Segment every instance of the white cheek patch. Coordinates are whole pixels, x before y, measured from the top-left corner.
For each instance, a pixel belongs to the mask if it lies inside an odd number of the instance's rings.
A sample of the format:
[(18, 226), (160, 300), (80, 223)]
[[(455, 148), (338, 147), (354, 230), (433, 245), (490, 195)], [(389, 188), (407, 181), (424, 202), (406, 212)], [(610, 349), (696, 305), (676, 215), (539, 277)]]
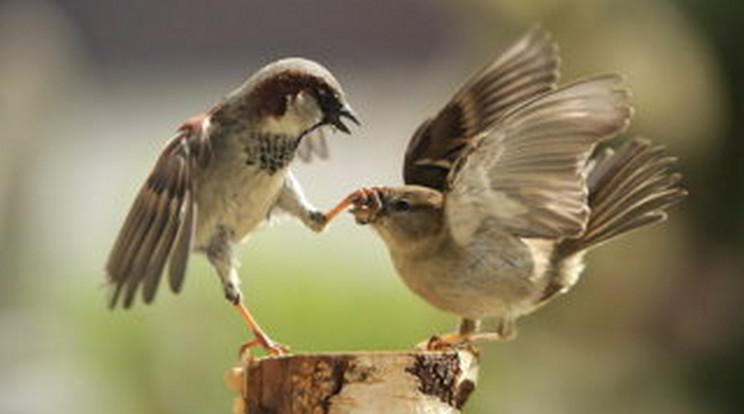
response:
[(261, 132), (271, 135), (284, 135), (294, 137), (298, 136), (308, 128), (295, 116), (287, 112), (283, 117), (269, 117), (262, 122), (260, 129)]
[(298, 136), (317, 124), (322, 119), (322, 114), (314, 98), (303, 91), (294, 96), (287, 98), (287, 102), (286, 111), (284, 115), (277, 117), (269, 117), (262, 122), (260, 126), (260, 132), (275, 135), (285, 135), (294, 137)]
[(295, 116), (299, 122), (305, 123), (309, 126), (313, 126), (322, 119), (322, 112), (315, 98), (305, 92), (300, 92), (294, 97), (293, 101), (288, 106), (287, 114)]

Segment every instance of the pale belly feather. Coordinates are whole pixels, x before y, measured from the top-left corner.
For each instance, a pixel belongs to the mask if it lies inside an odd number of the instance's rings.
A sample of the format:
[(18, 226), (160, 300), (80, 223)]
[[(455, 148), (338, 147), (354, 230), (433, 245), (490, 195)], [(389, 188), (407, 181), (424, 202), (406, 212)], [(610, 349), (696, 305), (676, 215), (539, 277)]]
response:
[(229, 154), (223, 153), (221, 159), (211, 164), (209, 168), (201, 172), (198, 182), (196, 197), (198, 207), (195, 240), (195, 249), (204, 249), (216, 232), (223, 228), (230, 231), (232, 241), (237, 243), (244, 239), (266, 219), (280, 194), (285, 181), (287, 169), (279, 170), (271, 174), (254, 165), (247, 165), (240, 152)]
[(524, 305), (533, 302), (533, 296), (539, 293), (543, 282), (534, 278), (535, 264), (530, 260), (529, 251), (520, 245), (511, 246), (508, 253), (504, 252), (505, 243), (502, 239), (500, 243), (492, 241), (476, 243), (468, 249), (458, 249), (451, 246), (438, 250), (429, 251), (422, 257), (410, 251), (404, 252), (391, 252), (393, 261), (404, 282), (417, 294), (439, 309), (464, 317), (476, 319), (491, 317), (515, 316), (524, 313)]

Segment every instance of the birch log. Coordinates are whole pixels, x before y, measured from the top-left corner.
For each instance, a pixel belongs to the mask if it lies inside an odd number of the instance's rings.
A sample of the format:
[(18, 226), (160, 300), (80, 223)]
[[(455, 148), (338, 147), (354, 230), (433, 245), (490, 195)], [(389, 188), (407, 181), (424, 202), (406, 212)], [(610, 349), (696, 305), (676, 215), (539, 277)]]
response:
[(382, 413), (386, 414), (405, 413), (458, 413), (475, 388), (478, 371), (478, 360), (474, 351), (466, 350), (436, 351), (331, 353), (291, 355), (279, 357), (248, 358), (240, 366), (231, 370), (227, 377), (228, 384), (241, 395), (235, 402), (233, 414), (336, 413)]

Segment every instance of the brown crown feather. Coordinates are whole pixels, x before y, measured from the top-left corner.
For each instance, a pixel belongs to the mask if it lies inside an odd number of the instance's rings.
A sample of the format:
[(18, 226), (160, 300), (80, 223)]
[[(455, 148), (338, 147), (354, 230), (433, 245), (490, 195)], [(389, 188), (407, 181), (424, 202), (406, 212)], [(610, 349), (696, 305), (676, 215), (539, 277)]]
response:
[(335, 94), (328, 82), (321, 77), (311, 74), (298, 71), (285, 71), (263, 81), (256, 86), (248, 99), (261, 104), (255, 106), (259, 112), (258, 116), (269, 116), (278, 117), (283, 116), (286, 111), (287, 96), (294, 96), (303, 91), (307, 91), (317, 98), (318, 94), (323, 92), (331, 94)]

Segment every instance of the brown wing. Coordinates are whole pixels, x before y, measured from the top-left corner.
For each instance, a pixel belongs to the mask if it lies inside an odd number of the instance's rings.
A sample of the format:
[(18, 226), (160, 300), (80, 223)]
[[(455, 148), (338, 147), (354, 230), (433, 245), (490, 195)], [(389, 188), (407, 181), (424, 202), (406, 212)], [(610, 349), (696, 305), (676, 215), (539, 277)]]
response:
[(590, 155), (599, 142), (618, 133), (627, 125), (631, 112), (628, 102), (628, 93), (620, 86), (620, 77), (609, 75), (591, 79), (558, 89), (534, 100), (506, 115), (496, 128), (478, 137), (470, 150), (460, 159), (450, 175), (445, 202), (445, 210), (450, 229), (455, 239), (464, 244), (487, 220), (510, 234), (521, 237), (554, 239), (579, 236), (584, 230), (588, 219), (587, 186), (584, 170)]
[(493, 62), (484, 68), (463, 85), (448, 104), (433, 118), (428, 119), (417, 129), (408, 145), (405, 157), (403, 175), (406, 184), (416, 184), (440, 190), (444, 189), (447, 176), (452, 165), (475, 135), (492, 128), (505, 112), (530, 99), (555, 88), (558, 78), (558, 57), (557, 48), (548, 33), (536, 27), (526, 34)]
[(169, 272), (170, 284), (173, 291), (178, 292), (182, 286), (194, 231), (195, 207), (193, 192), (192, 171), (198, 165), (203, 166), (208, 160), (208, 141), (200, 135), (201, 128), (186, 124), (179, 135), (169, 142), (157, 161), (153, 170), (138, 194), (112, 249), (106, 267), (109, 283), (115, 288), (109, 307), (115, 307), (120, 301), (125, 309), (133, 304), (138, 288), (142, 286), (144, 302), (150, 303), (154, 298), (167, 261), (170, 257)]

